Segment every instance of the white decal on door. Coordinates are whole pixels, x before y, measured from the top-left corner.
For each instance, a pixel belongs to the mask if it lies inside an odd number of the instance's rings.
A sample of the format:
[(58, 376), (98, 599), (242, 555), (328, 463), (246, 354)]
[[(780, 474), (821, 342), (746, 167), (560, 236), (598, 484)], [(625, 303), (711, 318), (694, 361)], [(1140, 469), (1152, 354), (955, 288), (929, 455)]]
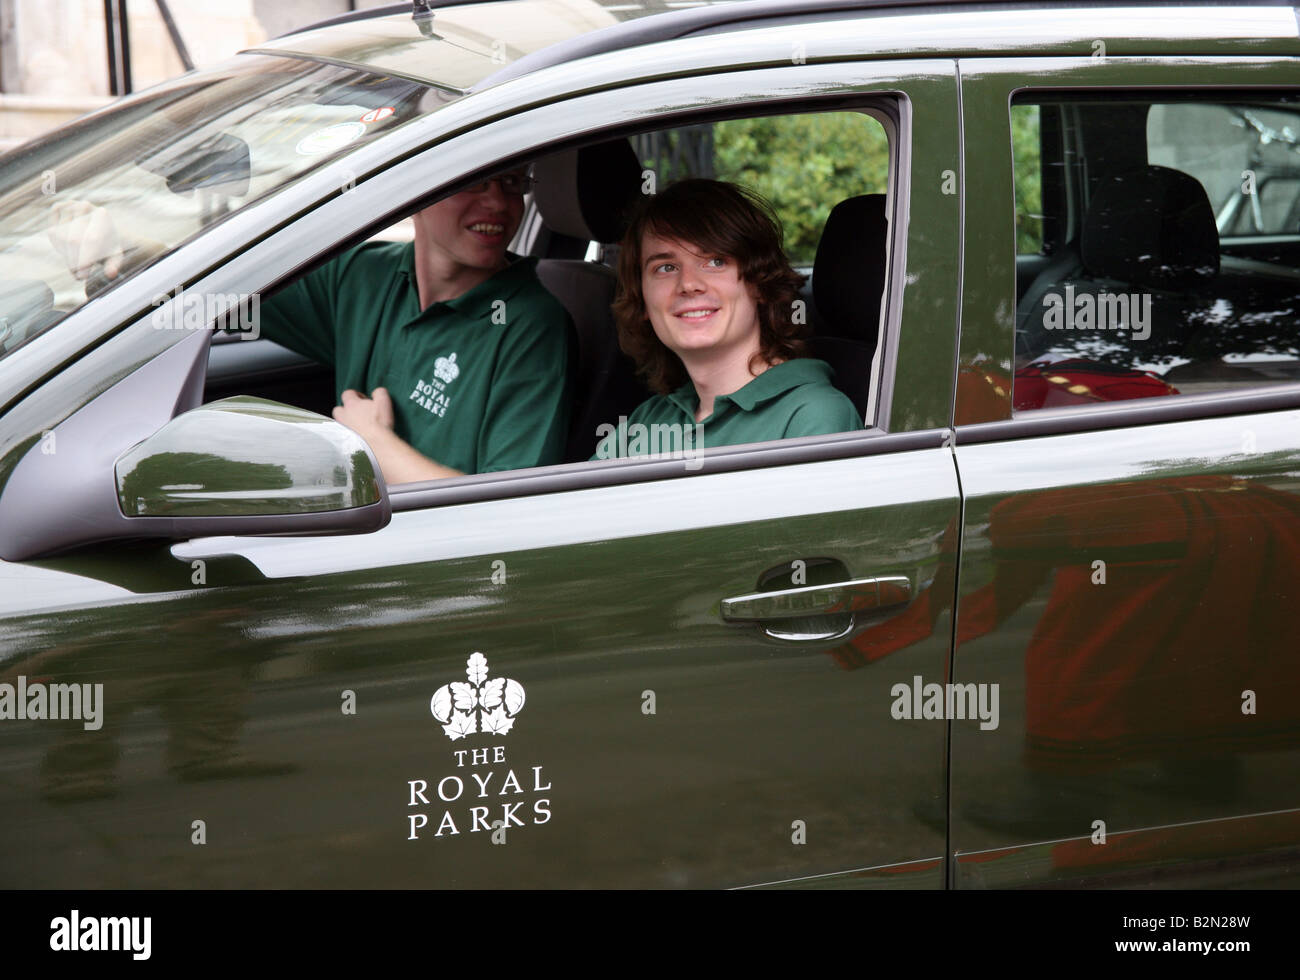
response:
[[(541, 826), (551, 821), (551, 783), (541, 764), (508, 762), (504, 745), (450, 750), (451, 772), (407, 780), (407, 840), (446, 838), (488, 831), (494, 843), (503, 844), (509, 840), (505, 832), (512, 827)], [(475, 652), (467, 660), (467, 682), (452, 682), (439, 688), (430, 700), (430, 710), (452, 741), (475, 735), (506, 735), (526, 702), (523, 685), (508, 677), (488, 680), (489, 668), (483, 653)]]
[(487, 681), (488, 668), (486, 659), (479, 651), (468, 657), (466, 673), (470, 683), (453, 682), (438, 689), (430, 700), (430, 712), (443, 726), (444, 731), (450, 739), (456, 740), (478, 732), (503, 736), (510, 731), (525, 702), (524, 687), (512, 679), (500, 678)]

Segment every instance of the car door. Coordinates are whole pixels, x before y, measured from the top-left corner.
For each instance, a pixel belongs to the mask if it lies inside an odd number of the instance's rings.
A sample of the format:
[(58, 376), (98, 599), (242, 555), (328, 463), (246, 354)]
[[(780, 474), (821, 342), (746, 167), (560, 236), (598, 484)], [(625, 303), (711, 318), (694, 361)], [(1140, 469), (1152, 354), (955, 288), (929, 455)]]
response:
[[(1299, 833), (1294, 594), (1300, 464), (1297, 308), (1300, 285), (1286, 235), (1242, 259), (1219, 215), (1236, 214), (1235, 194), (1252, 204), (1254, 138), (1244, 116), (1283, 115), (1294, 100), (1295, 59), (1259, 48), (1251, 58), (972, 60), (963, 64), (965, 128), (967, 169), (978, 159), (987, 179), (967, 185), (968, 229), (955, 437), (965, 505), (954, 667), (956, 681), (1000, 685), (1003, 722), (996, 731), (953, 730), (951, 843), (956, 887), (1070, 884), (1255, 887), (1293, 881)], [(1042, 211), (1041, 254), (1016, 268), (1014, 215)], [(1114, 296), (1127, 296), (1132, 315), (1122, 322), (1103, 322)], [(1041, 207), (1025, 206), (1025, 188), (1041, 181)], [(1068, 322), (1046, 319), (1063, 302)]]
[[(391, 489), (392, 524), (372, 535), (202, 538), (172, 544), (114, 545), (1, 566), (7, 579), (3, 661), (7, 674), (104, 683), (104, 723), (96, 730), (36, 721), (5, 722), (0, 857), (6, 883), (57, 886), (748, 886), (774, 883), (939, 888), (944, 879), (945, 725), (911, 713), (913, 687), (947, 678), (960, 494), (947, 429), (955, 338), (959, 230), (956, 80), (951, 61), (790, 63), (785, 31), (760, 31), (725, 52), (735, 64), (779, 66), (702, 74), (697, 66), (714, 41), (592, 60), (584, 88), (626, 87), (533, 103), (371, 176), (225, 264), (208, 287), (252, 292), (417, 197), (411, 177), (436, 172), (443, 187), (528, 151), (700, 115), (870, 102), (895, 111), (891, 273), (874, 427), (855, 433), (713, 450), (699, 459), (578, 464)], [(930, 633), (884, 661), (864, 636), (887, 637), (905, 610)], [(491, 92), (448, 109), (448, 127), (499, 110), (508, 95)]]

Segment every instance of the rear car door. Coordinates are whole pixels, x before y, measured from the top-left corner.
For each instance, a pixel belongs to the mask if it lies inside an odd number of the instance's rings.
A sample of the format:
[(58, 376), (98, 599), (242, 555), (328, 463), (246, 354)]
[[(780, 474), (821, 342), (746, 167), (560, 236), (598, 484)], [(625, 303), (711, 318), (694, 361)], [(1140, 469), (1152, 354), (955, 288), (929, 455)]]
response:
[[(1001, 685), (1003, 724), (991, 733), (954, 728), (951, 845), (957, 887), (1058, 884), (1254, 886), (1292, 882), (1300, 833), (1295, 597), (1300, 461), (1300, 284), (1285, 176), (1300, 158), (1285, 125), (1296, 118), (1295, 57), (1257, 49), (1251, 57), (1125, 57), (963, 61), (967, 160), (984, 164), (989, 179), (969, 193), (962, 347), (956, 404), (957, 453), (965, 504), (954, 678)], [(1274, 224), (1243, 237), (1241, 215), (1258, 210), (1262, 199)]]
[[(393, 523), (369, 536), (305, 538), (205, 538), (172, 545), (113, 546), (2, 567), (11, 582), (4, 623), (6, 674), (104, 683), (104, 719), (99, 729), (7, 721), (0, 800), (0, 865), (9, 886), (740, 886), (787, 883), (943, 888), (945, 730), (902, 711), (898, 687), (944, 679), (949, 656), (959, 492), (947, 427), (955, 336), (959, 220), (956, 80), (951, 61), (788, 64), (788, 32), (759, 32), (747, 41), (736, 63), (786, 65), (649, 82), (547, 104), (477, 128), (368, 180), (242, 255), (225, 269), (246, 293), (266, 287), (309, 247), (327, 248), (415, 196), (409, 178), (421, 168), (445, 186), (528, 151), (731, 112), (868, 104), (892, 110), (891, 264), (874, 427), (855, 433), (713, 450), (700, 459), (573, 464), (392, 490)], [(907, 607), (927, 636), (878, 664), (865, 637)], [(706, 37), (670, 53), (639, 54), (642, 66), (702, 57), (714, 42)], [(620, 53), (587, 70), (626, 79), (629, 56)], [(40, 584), (39, 603), (17, 597)]]

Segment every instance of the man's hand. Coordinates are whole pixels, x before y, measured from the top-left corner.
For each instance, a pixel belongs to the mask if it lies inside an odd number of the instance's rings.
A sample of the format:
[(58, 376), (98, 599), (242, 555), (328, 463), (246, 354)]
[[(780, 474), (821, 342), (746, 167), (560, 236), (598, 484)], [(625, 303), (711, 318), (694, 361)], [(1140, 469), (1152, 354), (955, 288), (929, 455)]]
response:
[(369, 442), (378, 429), (392, 433), (395, 426), (395, 415), (390, 395), (384, 387), (377, 387), (370, 397), (350, 388), (342, 393), (342, 404), (333, 409), (333, 418), (352, 429)]
[(376, 456), (386, 481), (390, 484), (407, 483), (465, 475), (459, 471), (442, 465), (424, 456), (399, 437), (394, 431), (395, 416), (391, 397), (385, 388), (377, 387), (369, 397), (351, 388), (343, 392), (342, 403), (333, 410), (334, 419), (352, 429), (366, 441)]

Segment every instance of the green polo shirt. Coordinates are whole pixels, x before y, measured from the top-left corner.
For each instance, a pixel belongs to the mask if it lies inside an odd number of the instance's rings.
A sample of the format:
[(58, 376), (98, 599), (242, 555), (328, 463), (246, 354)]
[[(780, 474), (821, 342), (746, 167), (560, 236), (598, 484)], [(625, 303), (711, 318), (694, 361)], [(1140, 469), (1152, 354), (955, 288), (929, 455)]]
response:
[(349, 387), (368, 394), (380, 385), (388, 389), (394, 403), (396, 433), (428, 458), (467, 473), (482, 473), (562, 462), (569, 417), (572, 331), (566, 310), (536, 279), (536, 258), (519, 258), (489, 279), (456, 298), (420, 309), (412, 243), (369, 242), (349, 251), (302, 278), (261, 305), (261, 331), (267, 337), (335, 369), (336, 399)]
[(727, 445), (858, 430), (864, 426), (851, 400), (831, 384), (833, 371), (825, 361), (803, 357), (772, 366), (736, 392), (715, 398), (713, 413), (696, 427), (695, 414), (700, 402), (691, 381), (670, 394), (656, 396), (639, 405), (627, 419), (601, 428), (597, 435), (603, 437), (592, 460), (677, 451), (679, 445), (687, 452)]

